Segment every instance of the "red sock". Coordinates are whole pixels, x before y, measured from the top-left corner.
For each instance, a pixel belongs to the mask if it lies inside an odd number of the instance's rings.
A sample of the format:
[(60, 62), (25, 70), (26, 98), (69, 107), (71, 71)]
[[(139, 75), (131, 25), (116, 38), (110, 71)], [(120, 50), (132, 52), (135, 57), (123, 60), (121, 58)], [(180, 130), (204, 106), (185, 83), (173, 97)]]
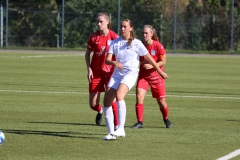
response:
[(114, 125), (117, 126), (119, 125), (118, 114), (118, 107), (117, 102), (113, 102), (112, 104), (112, 108), (114, 117)]
[(139, 122), (143, 122), (143, 116), (144, 108), (144, 104), (136, 104), (135, 108), (136, 110), (136, 114), (138, 121)]
[(163, 119), (168, 119), (168, 106), (164, 108), (160, 108), (161, 114), (162, 112)]
[(100, 104), (97, 105), (93, 107), (91, 107), (91, 109), (96, 111), (99, 112), (103, 109), (102, 108)]

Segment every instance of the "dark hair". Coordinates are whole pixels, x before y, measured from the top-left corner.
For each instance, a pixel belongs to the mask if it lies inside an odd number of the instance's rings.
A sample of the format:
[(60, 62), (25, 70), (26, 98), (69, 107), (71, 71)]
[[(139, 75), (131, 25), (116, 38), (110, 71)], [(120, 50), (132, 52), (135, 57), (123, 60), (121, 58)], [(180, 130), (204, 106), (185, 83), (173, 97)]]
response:
[(109, 14), (106, 12), (99, 12), (96, 17), (96, 18), (100, 16), (104, 16), (109, 22), (107, 26), (108, 29), (111, 29), (111, 25), (110, 18)]
[[(130, 38), (128, 40), (127, 45), (130, 46), (135, 37), (135, 34), (133, 29), (132, 30), (131, 32), (130, 30)], [(124, 20), (122, 20), (128, 22), (132, 28), (133, 28), (133, 26), (132, 22), (130, 21), (132, 20), (126, 19)]]
[(160, 41), (159, 40), (159, 39), (157, 35), (156, 31), (153, 27), (152, 25), (144, 25), (143, 30), (145, 28), (149, 28), (150, 30), (153, 34), (152, 38), (151, 36), (152, 40)]

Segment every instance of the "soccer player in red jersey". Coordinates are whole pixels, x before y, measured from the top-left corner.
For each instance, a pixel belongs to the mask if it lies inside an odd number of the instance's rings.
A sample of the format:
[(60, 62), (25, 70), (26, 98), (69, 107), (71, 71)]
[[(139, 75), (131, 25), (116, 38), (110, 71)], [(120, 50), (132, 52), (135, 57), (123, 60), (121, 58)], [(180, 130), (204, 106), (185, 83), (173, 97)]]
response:
[[(163, 78), (159, 75), (153, 67), (144, 57), (140, 57), (140, 70), (136, 87), (136, 107), (135, 105), (136, 114), (138, 122), (131, 127), (135, 129), (142, 128), (143, 128), (143, 121), (144, 103), (144, 99), (149, 86), (150, 86), (152, 95), (152, 97), (156, 99), (163, 117), (163, 120), (166, 126), (166, 128), (170, 128), (173, 126), (172, 125), (168, 118), (168, 106), (165, 100), (166, 96), (165, 91), (165, 82)], [(151, 25), (145, 25), (143, 29), (143, 42), (148, 51), (153, 58), (157, 63), (162, 71), (164, 72), (164, 66), (166, 63), (166, 52), (163, 46), (159, 41), (155, 30)]]
[[(109, 47), (110, 42), (118, 37), (118, 35), (109, 28), (111, 28), (110, 19), (108, 13), (104, 12), (99, 12), (96, 17), (97, 24), (98, 30), (90, 36), (88, 40), (87, 49), (85, 55), (85, 59), (87, 67), (88, 73), (87, 75), (89, 83), (89, 104), (92, 110), (96, 111), (98, 112), (95, 121), (97, 125), (100, 125), (102, 120), (102, 106), (99, 104), (100, 100), (100, 93), (105, 91), (105, 87), (106, 87), (109, 81), (114, 69), (114, 67), (110, 65), (105, 65), (105, 61)], [(114, 124), (117, 129), (118, 123), (118, 110), (116, 101), (114, 101), (112, 105), (113, 109), (114, 119)], [(93, 51), (93, 55), (90, 59), (90, 55)], [(91, 58), (91, 62), (90, 64), (90, 60)]]

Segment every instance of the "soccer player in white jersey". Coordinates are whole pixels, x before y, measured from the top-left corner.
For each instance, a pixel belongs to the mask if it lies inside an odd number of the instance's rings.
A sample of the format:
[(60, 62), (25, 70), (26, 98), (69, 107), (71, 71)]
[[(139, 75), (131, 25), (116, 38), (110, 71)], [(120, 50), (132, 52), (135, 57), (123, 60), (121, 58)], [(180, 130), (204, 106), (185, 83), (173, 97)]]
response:
[[(128, 92), (134, 85), (137, 79), (139, 70), (139, 57), (144, 56), (153, 66), (157, 71), (160, 76), (165, 79), (169, 76), (160, 69), (155, 61), (148, 52), (148, 51), (141, 41), (135, 38), (133, 27), (131, 21), (128, 19), (122, 21), (121, 26), (121, 34), (122, 36), (112, 41), (110, 48), (107, 55), (106, 64), (114, 66), (114, 72), (108, 84), (107, 89), (105, 93), (104, 100), (104, 104), (103, 111), (105, 116), (105, 120), (108, 130), (108, 134), (102, 139), (107, 140), (114, 140), (118, 137), (125, 137), (125, 132), (124, 128), (126, 116), (126, 105), (124, 99), (125, 96)], [(116, 96), (118, 106), (119, 118), (119, 125), (118, 130), (114, 131), (113, 115), (112, 108), (112, 102)], [(116, 59), (115, 61), (111, 58), (115, 55)]]

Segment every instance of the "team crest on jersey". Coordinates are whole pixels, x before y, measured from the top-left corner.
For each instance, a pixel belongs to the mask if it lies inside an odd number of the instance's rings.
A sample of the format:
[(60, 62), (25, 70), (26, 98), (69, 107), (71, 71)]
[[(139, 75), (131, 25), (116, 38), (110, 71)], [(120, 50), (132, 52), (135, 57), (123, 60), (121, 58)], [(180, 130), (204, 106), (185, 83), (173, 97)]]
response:
[(104, 54), (105, 54), (105, 52), (106, 46), (101, 46), (101, 50), (100, 51), (95, 53), (96, 55), (101, 56)]
[(102, 46), (101, 49), (102, 53), (106, 52), (105, 51), (106, 46)]
[(152, 56), (156, 55), (156, 50), (151, 50), (151, 55), (154, 55)]

